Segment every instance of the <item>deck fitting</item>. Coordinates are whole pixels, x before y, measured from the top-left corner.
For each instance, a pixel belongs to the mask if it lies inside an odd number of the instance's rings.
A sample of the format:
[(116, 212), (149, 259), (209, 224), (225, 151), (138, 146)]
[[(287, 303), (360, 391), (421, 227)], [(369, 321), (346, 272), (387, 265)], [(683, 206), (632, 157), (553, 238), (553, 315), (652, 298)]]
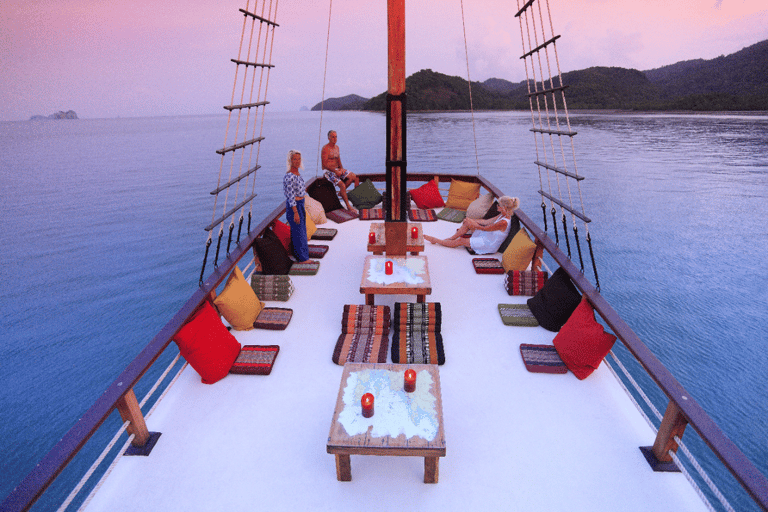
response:
[(130, 445), (123, 454), (126, 456), (147, 456), (150, 454), (161, 434), (160, 432), (149, 432), (149, 438), (143, 446), (137, 447)]
[(659, 461), (653, 453), (651, 445), (646, 447), (638, 447), (643, 454), (654, 472), (682, 472), (677, 466), (674, 461), (665, 462)]

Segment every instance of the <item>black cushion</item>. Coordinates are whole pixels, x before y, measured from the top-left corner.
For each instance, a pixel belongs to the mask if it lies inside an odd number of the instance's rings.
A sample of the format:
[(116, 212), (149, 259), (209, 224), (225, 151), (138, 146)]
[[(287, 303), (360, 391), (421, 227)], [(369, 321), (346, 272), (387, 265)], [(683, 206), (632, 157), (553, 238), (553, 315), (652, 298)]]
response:
[(545, 283), (541, 290), (533, 297), (527, 301), (529, 308), (541, 326), (550, 331), (557, 332), (567, 321), (580, 302), (581, 296), (570, 278), (561, 266), (553, 274)]
[(309, 196), (321, 203), (326, 213), (343, 208), (336, 193), (336, 187), (329, 181), (325, 178), (319, 178), (307, 187), (307, 192)]
[(288, 274), (293, 263), (281, 241), (271, 229), (267, 229), (262, 237), (257, 238), (253, 243), (262, 266), (263, 273), (267, 275), (284, 275)]
[(494, 201), (492, 205), (483, 217), (486, 220), (491, 219), (499, 215), (500, 213), (498, 206), (498, 202)]

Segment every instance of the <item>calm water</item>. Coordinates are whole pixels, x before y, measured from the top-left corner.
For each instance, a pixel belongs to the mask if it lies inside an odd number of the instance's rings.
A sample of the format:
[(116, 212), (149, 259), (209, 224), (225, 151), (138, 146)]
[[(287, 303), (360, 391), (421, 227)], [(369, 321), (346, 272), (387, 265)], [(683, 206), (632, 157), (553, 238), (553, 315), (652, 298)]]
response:
[[(2, 302), (0, 353), (0, 435), (7, 445), (0, 463), (0, 495), (7, 495), (177, 310), (196, 287), (206, 238), (202, 227), (209, 223), (219, 160), (213, 151), (223, 145), (226, 116), (0, 123)], [(579, 172), (587, 177), (582, 187), (603, 294), (634, 330), (756, 465), (768, 475), (768, 354), (764, 324), (768, 311), (768, 116), (576, 114), (572, 118)], [(507, 194), (519, 196), (527, 214), (542, 225), (529, 114), (484, 113), (475, 115), (479, 170)], [(409, 116), (409, 172), (477, 172), (470, 114), (422, 114)], [(261, 152), (256, 220), (279, 204), (285, 153), (293, 147), (304, 151), (306, 175), (315, 176), (320, 127), (318, 113), (269, 113)], [(384, 171), (384, 117), (378, 114), (325, 113), (322, 132), (336, 128), (345, 166), (359, 172)], [(78, 457), (38, 508), (60, 502), (75, 473), (90, 463)], [(750, 508), (728, 477), (705, 455), (704, 464), (718, 477), (737, 509)], [(689, 428), (684, 439), (695, 447), (700, 444)], [(666, 403), (652, 392), (658, 408)]]

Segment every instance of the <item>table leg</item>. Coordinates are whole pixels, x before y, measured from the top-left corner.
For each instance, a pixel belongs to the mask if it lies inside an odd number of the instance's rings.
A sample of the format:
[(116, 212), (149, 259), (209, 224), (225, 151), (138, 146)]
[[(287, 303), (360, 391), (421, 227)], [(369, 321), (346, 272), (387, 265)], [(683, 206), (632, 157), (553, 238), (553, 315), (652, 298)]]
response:
[(417, 303), (424, 303), (425, 301), (425, 295), (417, 295)]
[(438, 483), (439, 473), (439, 457), (425, 457), (424, 462), (425, 471), (424, 472), (424, 483)]
[(336, 465), (337, 479), (340, 481), (352, 481), (351, 472), (351, 466), (350, 455), (346, 454), (335, 454)]
[(375, 305), (375, 295), (373, 294), (366, 294), (366, 305)]

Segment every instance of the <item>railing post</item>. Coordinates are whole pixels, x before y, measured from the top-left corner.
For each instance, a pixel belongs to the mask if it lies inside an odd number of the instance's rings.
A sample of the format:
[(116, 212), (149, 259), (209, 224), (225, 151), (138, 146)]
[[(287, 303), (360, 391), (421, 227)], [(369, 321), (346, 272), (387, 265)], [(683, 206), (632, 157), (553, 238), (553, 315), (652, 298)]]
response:
[(123, 421), (131, 422), (127, 428), (129, 435), (134, 434), (135, 436), (131, 444), (136, 447), (144, 447), (150, 438), (150, 434), (148, 430), (138, 402), (133, 389), (130, 389), (123, 397), (117, 400), (116, 405)]
[(669, 454), (670, 451), (676, 453), (678, 445), (674, 437), (681, 438), (688, 423), (688, 421), (678, 406), (674, 402), (670, 400), (659, 428), (657, 434), (653, 447), (640, 447), (654, 471), (660, 471), (675, 472), (679, 471)]

